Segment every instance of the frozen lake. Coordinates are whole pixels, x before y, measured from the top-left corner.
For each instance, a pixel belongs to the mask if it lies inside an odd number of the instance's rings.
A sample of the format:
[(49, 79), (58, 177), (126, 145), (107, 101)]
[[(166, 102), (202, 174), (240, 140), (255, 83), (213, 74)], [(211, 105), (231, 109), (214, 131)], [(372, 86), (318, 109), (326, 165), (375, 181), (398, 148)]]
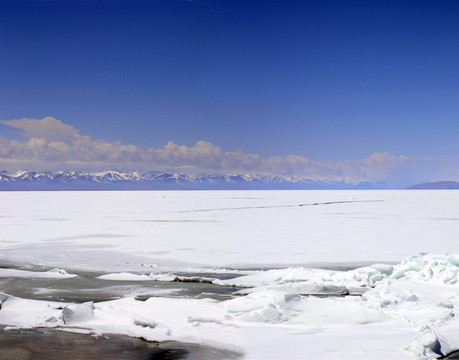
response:
[(459, 252), (459, 215), (457, 211), (459, 192), (455, 191), (163, 191), (126, 192), (0, 192), (1, 251), (5, 261), (67, 267), (90, 270), (97, 269), (107, 270), (107, 267), (138, 268), (138, 262), (156, 266), (255, 267), (289, 266), (293, 264), (397, 262), (419, 252), (441, 253), (446, 251)]
[(117, 333), (154, 341), (178, 341), (210, 345), (244, 354), (247, 359), (286, 359), (309, 358), (338, 359), (404, 359), (435, 358), (459, 348), (459, 342), (454, 335), (459, 331), (454, 309), (459, 306), (459, 262), (454, 254), (459, 254), (459, 191), (400, 191), (176, 191), (80, 192), (0, 192), (0, 291), (0, 323), (14, 328), (49, 327), (92, 334)]

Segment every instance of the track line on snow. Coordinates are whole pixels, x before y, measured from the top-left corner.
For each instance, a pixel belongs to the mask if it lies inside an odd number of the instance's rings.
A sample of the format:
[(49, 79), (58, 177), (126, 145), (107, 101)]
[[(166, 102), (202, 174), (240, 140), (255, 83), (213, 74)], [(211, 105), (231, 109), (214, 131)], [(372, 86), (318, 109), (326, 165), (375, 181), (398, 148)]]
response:
[(378, 202), (382, 202), (386, 200), (362, 200), (354, 201), (348, 200), (350, 201), (339, 201), (321, 202), (301, 204), (285, 205), (278, 205), (258, 206), (236, 207), (220, 208), (208, 209), (186, 210), (176, 212), (178, 213), (182, 213), (205, 212), (220, 211), (235, 210), (241, 210), (258, 209), (281, 208), (291, 208), (298, 207), (315, 206), (328, 205), (350, 203), (359, 203)]

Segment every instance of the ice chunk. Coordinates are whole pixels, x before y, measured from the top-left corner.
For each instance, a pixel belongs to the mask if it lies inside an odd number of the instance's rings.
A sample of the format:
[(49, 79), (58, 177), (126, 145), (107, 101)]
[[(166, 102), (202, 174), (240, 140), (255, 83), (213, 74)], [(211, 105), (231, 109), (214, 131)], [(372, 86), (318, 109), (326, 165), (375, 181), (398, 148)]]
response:
[(425, 326), (419, 329), (420, 333), (411, 343), (407, 348), (416, 354), (417, 358), (422, 359), (434, 359), (440, 356), (444, 356), (441, 349), (441, 344), (438, 338), (433, 329), (432, 330), (429, 326)]
[(9, 296), (6, 294), (0, 292), (0, 311), (2, 308), (2, 304), (7, 300)]
[(65, 325), (72, 324), (86, 321), (92, 318), (94, 314), (95, 307), (93, 302), (88, 302), (81, 304), (74, 304), (66, 306), (62, 311), (62, 319)]
[(235, 317), (240, 320), (246, 321), (265, 322), (278, 322), (283, 320), (287, 320), (288, 317), (283, 314), (292, 306), (290, 305), (301, 298), (298, 295), (292, 294), (283, 295), (266, 292), (259, 292), (257, 293), (251, 293), (245, 297), (233, 299), (227, 303), (226, 310), (229, 315)]
[(4, 293), (0, 292), (0, 304), (6, 301), (9, 297), (10, 296)]
[(394, 272), (391, 277), (398, 279), (406, 279), (436, 283), (457, 284), (459, 277), (459, 262), (456, 256), (450, 253), (446, 253), (441, 255), (437, 255), (424, 253), (420, 253), (420, 254), (408, 257), (398, 265), (395, 267)]
[(382, 308), (388, 306), (392, 305), (396, 305), (408, 302), (414, 302), (417, 300), (417, 296), (412, 292), (408, 290), (404, 290), (394, 286), (389, 282), (380, 285), (362, 295), (362, 301), (367, 301), (371, 303), (376, 304)]

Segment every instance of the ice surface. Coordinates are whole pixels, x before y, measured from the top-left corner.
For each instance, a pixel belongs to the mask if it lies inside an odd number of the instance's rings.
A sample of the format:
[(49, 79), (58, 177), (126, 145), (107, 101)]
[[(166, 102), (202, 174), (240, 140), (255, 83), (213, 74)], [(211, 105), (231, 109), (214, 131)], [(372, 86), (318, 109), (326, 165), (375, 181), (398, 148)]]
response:
[(421, 252), (436, 253), (459, 253), (457, 204), (459, 200), (459, 192), (423, 191), (180, 191), (125, 192), (0, 192), (0, 226), (2, 230), (0, 246), (0, 261), (24, 262), (51, 267), (112, 271), (127, 271), (145, 268), (169, 270), (203, 267), (247, 268), (252, 267), (287, 267), (292, 265), (374, 263), (398, 263), (408, 256)]
[[(71, 272), (86, 271), (84, 277), (93, 276), (91, 282), (114, 283), (139, 284), (148, 296), (142, 299), (135, 298), (139, 288), (134, 286), (130, 294), (124, 286), (119, 299), (106, 301), (61, 302), (27, 299), (0, 293), (0, 323), (15, 328), (48, 327), (95, 334), (118, 333), (154, 341), (173, 340), (207, 344), (243, 352), (247, 359), (432, 359), (459, 348), (457, 310), (459, 304), (459, 254), (457, 205), (459, 192), (417, 191), (297, 191), (224, 192), (207, 191), (203, 192), (48, 192), (0, 192), (0, 261), (5, 265), (0, 270), (0, 291), (2, 278), (48, 278), (57, 285), (63, 281), (84, 281)], [(172, 297), (170, 291), (148, 291), (149, 282), (156, 284), (194, 282), (201, 286), (225, 289), (236, 286), (237, 294), (221, 300), (189, 295)], [(10, 264), (29, 266), (30, 271), (6, 268)]]
[(16, 269), (0, 268), (0, 279), (5, 277), (22, 278), (36, 278), (59, 279), (65, 279), (77, 277), (79, 276), (75, 274), (70, 274), (66, 271), (62, 269), (53, 269), (45, 272), (20, 270)]

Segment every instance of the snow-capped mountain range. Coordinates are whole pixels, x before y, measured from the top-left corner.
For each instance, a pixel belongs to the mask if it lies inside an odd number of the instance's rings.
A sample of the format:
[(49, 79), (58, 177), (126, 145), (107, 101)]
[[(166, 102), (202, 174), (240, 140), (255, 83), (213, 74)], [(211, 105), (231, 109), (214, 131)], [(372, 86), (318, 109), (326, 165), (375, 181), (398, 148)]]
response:
[(304, 177), (292, 176), (275, 176), (242, 174), (222, 175), (196, 174), (151, 171), (143, 173), (135, 172), (124, 172), (113, 170), (91, 172), (81, 171), (46, 171), (42, 172), (32, 171), (18, 171), (14, 172), (0, 171), (0, 190), (114, 190), (195, 189), (376, 189), (387, 188), (386, 183), (357, 182), (328, 180), (316, 180)]

